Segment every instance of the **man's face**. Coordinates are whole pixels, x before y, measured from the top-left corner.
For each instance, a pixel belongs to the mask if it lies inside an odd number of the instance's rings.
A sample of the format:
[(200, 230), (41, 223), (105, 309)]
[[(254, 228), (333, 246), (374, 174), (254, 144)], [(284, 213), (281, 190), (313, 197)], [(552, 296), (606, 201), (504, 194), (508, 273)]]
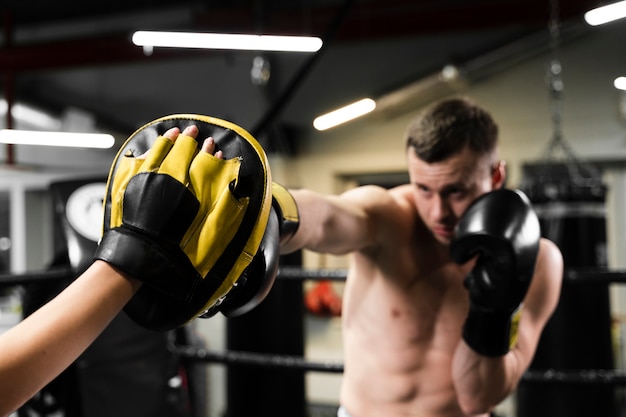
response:
[(410, 181), (414, 188), (414, 199), (420, 217), (436, 239), (442, 244), (447, 245), (451, 242), (457, 222), (470, 203), (481, 195), (502, 185), (503, 177), (503, 168), (498, 165), (494, 167), (489, 156), (480, 156), (467, 149), (443, 161), (432, 163), (427, 163), (419, 159), (413, 150), (408, 149), (408, 170)]

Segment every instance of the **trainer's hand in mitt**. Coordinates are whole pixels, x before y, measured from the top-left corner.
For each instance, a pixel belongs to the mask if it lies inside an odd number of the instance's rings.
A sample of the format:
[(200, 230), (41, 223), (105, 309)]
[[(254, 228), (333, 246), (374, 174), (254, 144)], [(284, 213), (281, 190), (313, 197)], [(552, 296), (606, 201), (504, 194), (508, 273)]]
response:
[[(142, 127), (129, 138), (117, 154), (110, 171), (105, 198), (103, 234), (94, 258), (103, 260), (144, 283), (125, 308), (125, 312), (141, 326), (155, 330), (168, 330), (181, 326), (220, 303), (234, 286), (255, 255), (263, 237), (271, 206), (271, 177), (266, 156), (258, 142), (245, 130), (229, 122), (205, 116), (193, 115), (174, 115), (155, 120)], [(203, 151), (195, 138), (214, 138)], [(173, 141), (162, 135), (172, 135), (174, 126), (184, 131)], [(145, 159), (135, 157), (147, 153)], [(217, 152), (213, 156), (207, 149)]]

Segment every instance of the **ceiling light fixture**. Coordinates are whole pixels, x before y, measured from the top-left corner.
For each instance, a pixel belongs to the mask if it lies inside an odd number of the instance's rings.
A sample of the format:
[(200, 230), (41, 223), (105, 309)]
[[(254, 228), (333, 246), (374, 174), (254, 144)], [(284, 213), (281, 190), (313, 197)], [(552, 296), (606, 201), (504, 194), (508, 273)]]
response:
[(115, 143), (114, 137), (110, 134), (62, 132), (42, 131), (16, 130), (12, 129), (2, 129), (0, 132), (0, 143), (10, 144), (69, 147), (93, 148), (106, 149), (111, 148)]
[[(61, 129), (62, 124), (60, 120), (37, 108), (17, 102), (13, 105), (11, 113), (12, 117), (35, 127), (38, 129), (55, 131)], [(0, 99), (0, 116), (5, 117), (8, 110), (8, 102), (4, 99)]]
[(16, 119), (24, 121), (32, 125), (45, 130), (50, 130), (52, 131), (61, 129), (62, 124), (60, 120), (44, 112), (26, 105), (16, 103), (12, 108), (12, 116)]
[(322, 40), (317, 37), (258, 35), (178, 32), (145, 31), (136, 31), (132, 36), (132, 41), (136, 46), (152, 47), (194, 48), (209, 49), (228, 49), (262, 51), (303, 52), (317, 52), (322, 46)]
[(617, 77), (614, 81), (614, 87), (617, 89), (626, 91), (626, 77), (624, 76), (619, 76), (621, 77)]
[(314, 119), (313, 125), (317, 130), (322, 131), (331, 128), (367, 114), (374, 110), (376, 107), (376, 102), (369, 98), (365, 98), (343, 107), (320, 116)]
[(592, 26), (595, 26), (603, 24), (626, 17), (626, 1), (620, 1), (615, 3), (596, 8), (589, 11), (584, 14), (584, 18), (587, 23)]

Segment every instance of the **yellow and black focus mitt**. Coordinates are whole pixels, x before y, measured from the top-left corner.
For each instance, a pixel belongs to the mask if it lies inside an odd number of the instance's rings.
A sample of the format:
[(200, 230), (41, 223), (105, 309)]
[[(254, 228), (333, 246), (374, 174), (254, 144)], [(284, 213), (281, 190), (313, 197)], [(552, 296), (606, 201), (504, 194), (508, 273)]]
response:
[[(183, 114), (164, 117), (148, 123), (132, 134), (120, 149), (112, 165), (108, 179), (104, 204), (103, 234), (94, 258), (103, 260), (145, 283), (124, 309), (128, 316), (141, 326), (155, 330), (169, 330), (180, 326), (210, 310), (215, 310), (237, 284), (257, 253), (264, 236), (271, 208), (271, 176), (266, 155), (258, 142), (246, 131), (235, 124), (207, 116)], [(181, 135), (174, 142), (162, 136), (169, 128), (178, 127), (182, 131), (191, 124), (198, 126), (198, 138), (214, 137), (217, 152), (222, 150), (224, 159), (199, 151), (201, 144), (192, 137)], [(150, 150), (145, 159), (135, 158)]]
[[(280, 255), (280, 245), (285, 243), (291, 239), (299, 227), (299, 212), (296, 202), (288, 189), (275, 181), (272, 186), (272, 206), (265, 233), (258, 251), (251, 264), (246, 270), (235, 288), (217, 308), (227, 317), (235, 317), (246, 313), (259, 304), (270, 291), (278, 271), (278, 262)], [(212, 309), (202, 317), (213, 315), (216, 309)]]

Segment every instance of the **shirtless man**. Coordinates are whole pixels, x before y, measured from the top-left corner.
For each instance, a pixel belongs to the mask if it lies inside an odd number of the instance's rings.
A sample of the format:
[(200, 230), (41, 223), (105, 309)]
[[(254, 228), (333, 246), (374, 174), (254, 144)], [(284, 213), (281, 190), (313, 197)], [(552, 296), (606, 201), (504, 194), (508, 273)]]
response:
[[(486, 416), (514, 390), (533, 357), (542, 330), (555, 308), (559, 297), (563, 268), (561, 252), (553, 243), (536, 235), (532, 260), (523, 259), (534, 242), (523, 242), (520, 257), (506, 265), (514, 273), (497, 275), (490, 270), (489, 249), (472, 252), (472, 238), (457, 244), (456, 263), (450, 254), (455, 242), (455, 228), (471, 203), (481, 196), (496, 194), (478, 206), (478, 218), (485, 209), (487, 215), (518, 225), (527, 220), (508, 210), (493, 216), (493, 206), (498, 204), (498, 193), (489, 193), (503, 187), (505, 179), (505, 163), (497, 158), (497, 127), (488, 113), (467, 99), (452, 99), (433, 104), (412, 122), (407, 132), (406, 153), (410, 183), (388, 190), (375, 186), (363, 186), (336, 196), (324, 196), (309, 190), (290, 190), (299, 213), (299, 226), (292, 236), (281, 236), (281, 253), (287, 253), (299, 249), (336, 254), (350, 254), (350, 266), (344, 294), (343, 329), (345, 368), (341, 387), (339, 416), (364, 417), (456, 417), (472, 415)], [(514, 309), (521, 304), (516, 338), (509, 347), (509, 335), (515, 335)], [(504, 321), (497, 300), (505, 300)], [(489, 217), (478, 221), (491, 229)], [(503, 347), (502, 334), (508, 339)]]

